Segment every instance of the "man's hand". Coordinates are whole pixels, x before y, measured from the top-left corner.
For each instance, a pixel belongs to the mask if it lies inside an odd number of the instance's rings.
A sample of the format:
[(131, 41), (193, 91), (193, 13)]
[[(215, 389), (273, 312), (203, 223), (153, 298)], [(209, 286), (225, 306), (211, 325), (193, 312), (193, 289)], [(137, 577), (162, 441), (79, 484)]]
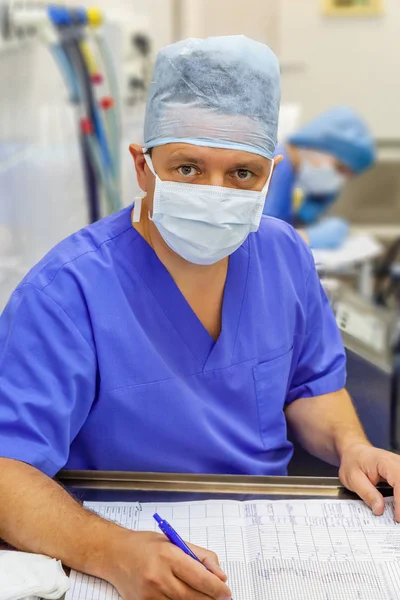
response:
[(349, 446), (343, 451), (339, 475), (341, 481), (345, 487), (359, 495), (371, 509), (375, 515), (382, 515), (384, 510), (384, 499), (375, 486), (382, 480), (386, 481), (389, 485), (393, 487), (395, 504), (395, 517), (397, 522), (400, 522), (400, 456), (387, 451), (376, 448), (367, 443), (356, 443)]
[(226, 576), (219, 567), (217, 556), (213, 553), (195, 546), (190, 546), (203, 565), (199, 563), (169, 542), (163, 535), (155, 533), (139, 532), (125, 532), (113, 544), (112, 569), (106, 578), (115, 586), (124, 600), (230, 600), (231, 593), (226, 583)]

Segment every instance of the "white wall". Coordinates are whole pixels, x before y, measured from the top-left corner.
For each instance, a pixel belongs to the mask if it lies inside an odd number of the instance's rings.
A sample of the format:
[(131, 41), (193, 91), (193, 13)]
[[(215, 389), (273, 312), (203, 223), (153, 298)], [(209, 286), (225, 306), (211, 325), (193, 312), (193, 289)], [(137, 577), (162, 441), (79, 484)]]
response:
[(382, 16), (365, 18), (333, 18), (322, 15), (320, 0), (280, 0), (280, 23), (279, 27), (280, 57), (283, 64), (293, 65), (294, 70), (283, 75), (283, 97), (285, 101), (300, 101), (303, 107), (303, 118), (307, 119), (335, 104), (345, 103), (359, 110), (369, 121), (376, 136), (380, 138), (400, 138), (400, 0), (385, 0), (385, 12)]
[(150, 25), (152, 37), (154, 41), (154, 47), (156, 51), (164, 45), (171, 43), (173, 32), (173, 27), (171, 10), (172, 6), (172, 0), (97, 0), (93, 3), (88, 0), (74, 0), (77, 4), (89, 6), (95, 5), (104, 11), (109, 18), (134, 24), (136, 18), (141, 21), (140, 17), (145, 17), (148, 21)]
[(268, 44), (276, 50), (277, 44), (279, 0), (182, 0), (183, 23), (182, 32), (182, 37), (205, 37), (209, 36), (242, 34)]

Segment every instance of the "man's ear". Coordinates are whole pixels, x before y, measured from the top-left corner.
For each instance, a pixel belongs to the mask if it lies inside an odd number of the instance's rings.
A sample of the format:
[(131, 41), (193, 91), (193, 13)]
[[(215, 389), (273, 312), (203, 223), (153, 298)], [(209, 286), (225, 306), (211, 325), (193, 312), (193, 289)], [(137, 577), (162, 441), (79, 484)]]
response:
[(129, 150), (132, 156), (135, 166), (137, 177), (138, 183), (141, 189), (146, 193), (147, 191), (147, 176), (146, 171), (147, 167), (142, 149), (140, 145), (134, 144), (129, 145)]

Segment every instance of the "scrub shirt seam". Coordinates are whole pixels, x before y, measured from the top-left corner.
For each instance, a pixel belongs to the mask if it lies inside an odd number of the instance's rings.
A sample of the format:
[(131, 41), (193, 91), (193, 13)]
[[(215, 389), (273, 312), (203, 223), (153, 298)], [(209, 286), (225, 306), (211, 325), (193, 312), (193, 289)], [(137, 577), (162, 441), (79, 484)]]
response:
[(29, 286), (40, 293), (42, 293), (47, 298), (67, 317), (68, 321), (72, 324), (74, 328), (79, 334), (91, 351), (94, 357), (97, 357), (93, 349), (80, 330), (75, 324), (63, 307), (58, 304), (55, 300), (43, 290), (28, 282), (24, 282), (20, 287), (25, 286)]
[(311, 277), (311, 276), (315, 268), (315, 263), (314, 258), (310, 249), (307, 246), (308, 250), (309, 268), (309, 270), (305, 285), (308, 293), (308, 285), (310, 281)]
[(31, 285), (37, 289), (44, 292), (45, 289), (52, 284), (62, 269), (66, 266), (91, 253), (95, 253), (99, 251), (102, 247), (104, 245), (112, 241), (121, 235), (122, 235), (133, 228), (130, 226), (125, 229), (112, 237), (110, 237), (103, 241), (100, 245), (93, 249), (88, 250), (69, 260), (64, 263), (59, 267), (54, 275), (48, 283), (41, 288), (39, 288), (27, 282), (27, 284)]
[[(305, 283), (306, 291), (307, 316), (307, 322), (305, 331), (304, 336), (305, 339), (309, 332), (309, 328), (311, 324), (309, 321), (308, 315), (309, 309), (309, 290), (308, 288), (311, 277), (313, 273), (313, 265), (315, 268), (315, 265), (313, 257), (310, 250), (311, 257), (310, 255), (309, 258), (309, 272)], [(320, 325), (316, 325), (318, 326), (312, 325), (316, 329), (320, 329), (323, 327)]]
[[(14, 318), (9, 329), (8, 334), (1, 353), (0, 356), (0, 368), (2, 366), (7, 346), (12, 335), (15, 324)], [(18, 288), (17, 288), (14, 293), (18, 291)]]
[[(312, 392), (312, 396), (304, 390), (300, 392), (301, 393), (285, 403), (285, 408), (294, 402), (299, 400), (326, 394), (338, 392), (346, 386), (341, 384), (343, 383), (337, 384), (343, 375), (339, 372), (335, 372), (333, 373), (329, 373), (320, 378), (315, 379), (309, 382), (297, 386), (299, 389), (304, 388), (309, 388)], [(322, 383), (323, 389), (320, 389)], [(318, 393), (315, 393), (316, 389)]]
[[(230, 358), (230, 362), (232, 362), (232, 357), (233, 357), (239, 333), (239, 329), (241, 321), (241, 318), (247, 290), (248, 281), (251, 262), (251, 250), (250, 243), (247, 244), (248, 248), (247, 250), (248, 256), (248, 262), (245, 282), (243, 295), (240, 308), (234, 341)], [(241, 361), (244, 362), (248, 361)], [(243, 364), (239, 363), (237, 364)], [(250, 359), (253, 360), (255, 359)]]
[(154, 385), (181, 378), (186, 379), (197, 376), (216, 372), (220, 372), (226, 370), (242, 365), (249, 362), (252, 362), (258, 359), (258, 355), (257, 355), (249, 359), (223, 367), (218, 368), (207, 371), (202, 370), (180, 376), (174, 376), (154, 381), (149, 381), (116, 388), (112, 388), (104, 391), (104, 393), (110, 393), (122, 391), (128, 389), (137, 388), (143, 386)]
[[(258, 399), (257, 387), (256, 383), (258, 383), (254, 380), (254, 381), (256, 400), (257, 413), (258, 417), (259, 431), (261, 442), (265, 450), (269, 450), (268, 449), (264, 440), (262, 425), (259, 402)], [(253, 373), (253, 377), (254, 379), (254, 374)]]
[[(25, 462), (30, 465), (33, 466), (28, 458), (20, 458), (22, 455), (22, 453), (16, 452), (8, 452), (6, 449), (2, 450), (0, 444), (0, 456), (3, 458), (7, 458), (20, 461), (21, 462)], [(40, 450), (35, 449), (35, 453), (37, 457), (40, 456), (44, 460), (46, 465), (48, 464), (56, 469), (57, 473), (60, 469), (53, 461), (52, 459)], [(13, 458), (13, 456), (17, 456), (17, 458)], [(4, 456), (5, 453), (8, 456)]]

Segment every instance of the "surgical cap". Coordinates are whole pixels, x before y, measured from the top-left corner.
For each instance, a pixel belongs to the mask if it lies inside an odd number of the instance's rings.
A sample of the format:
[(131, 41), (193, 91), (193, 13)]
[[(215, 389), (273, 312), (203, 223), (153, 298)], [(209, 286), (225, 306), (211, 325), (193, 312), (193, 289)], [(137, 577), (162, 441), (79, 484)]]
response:
[(240, 35), (198, 39), (187, 39), (163, 48), (157, 56), (147, 106), (144, 132), (145, 144), (147, 148), (175, 142), (182, 142), (203, 146), (243, 150), (269, 158), (273, 157), (277, 136), (280, 96), (280, 73), (278, 60), (270, 48), (263, 44)]
[(336, 107), (318, 117), (291, 136), (288, 141), (297, 146), (329, 153), (355, 173), (360, 173), (373, 165), (376, 159), (376, 152), (373, 138), (364, 120), (349, 107)]

